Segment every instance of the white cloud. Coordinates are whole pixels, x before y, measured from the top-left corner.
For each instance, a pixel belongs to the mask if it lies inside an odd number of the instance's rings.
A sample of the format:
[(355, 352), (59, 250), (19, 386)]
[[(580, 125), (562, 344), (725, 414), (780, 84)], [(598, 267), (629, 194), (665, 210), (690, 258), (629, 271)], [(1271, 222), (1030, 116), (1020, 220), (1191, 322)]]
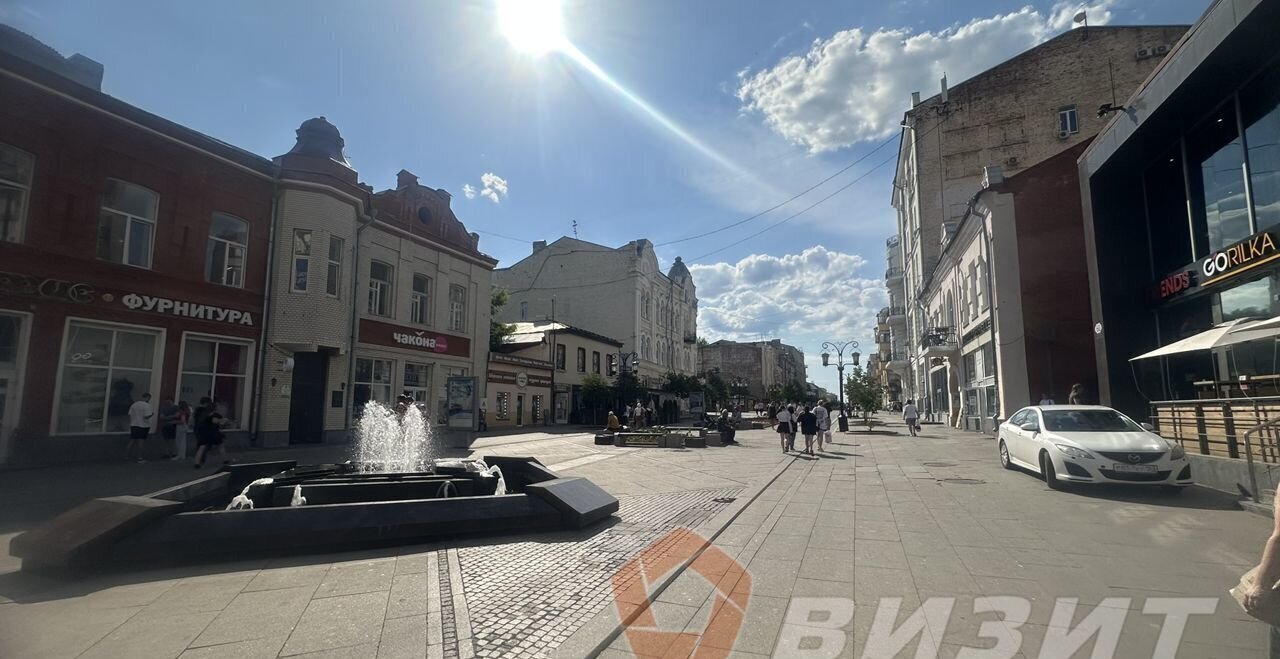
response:
[(462, 188), (463, 193), (466, 199), (473, 199), (477, 196), (477, 191), (475, 187), (469, 184), (464, 184)]
[(508, 192), (508, 184), (506, 180), (491, 172), (487, 172), (481, 176), (481, 181), (483, 186), (480, 195), (491, 200), (495, 204), (500, 203), (501, 198), (506, 197)]
[[(699, 297), (698, 333), (710, 341), (722, 339), (747, 340), (778, 338), (805, 351), (807, 363), (816, 358), (822, 341), (858, 339), (864, 353), (869, 353), (877, 311), (886, 304), (887, 296), (879, 272), (870, 272), (868, 261), (859, 255), (834, 251), (815, 245), (799, 253), (780, 256), (753, 254), (734, 263), (698, 264), (689, 266)], [(810, 363), (809, 379), (830, 388), (834, 388), (835, 374), (826, 374)]]
[[(952, 84), (962, 81), (1070, 28), (1079, 5), (1058, 3), (1045, 13), (1028, 6), (1014, 12), (978, 19), (935, 32), (914, 32), (908, 28), (852, 29), (839, 32), (828, 39), (815, 39), (806, 55), (788, 56), (769, 68), (754, 73), (740, 72), (737, 95), (744, 111), (760, 113), (770, 128), (791, 142), (815, 152), (835, 150), (862, 141), (886, 137), (895, 130), (914, 90), (927, 97), (935, 93), (944, 72)], [(1099, 25), (1110, 21), (1115, 0), (1101, 0), (1087, 8), (1090, 24)]]

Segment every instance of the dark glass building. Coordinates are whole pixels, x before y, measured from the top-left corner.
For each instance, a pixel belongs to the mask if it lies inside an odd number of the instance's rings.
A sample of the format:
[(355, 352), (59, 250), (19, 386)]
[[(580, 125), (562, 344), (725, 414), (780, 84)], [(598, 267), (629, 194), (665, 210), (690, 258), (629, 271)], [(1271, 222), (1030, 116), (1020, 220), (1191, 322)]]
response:
[[(1280, 353), (1273, 338), (1132, 361), (1135, 357), (1238, 319), (1280, 316), (1280, 50), (1274, 37), (1280, 22), (1280, 0), (1215, 1), (1137, 92), (1118, 109), (1105, 108), (1115, 117), (1079, 160), (1084, 207), (1099, 384), (1096, 398), (1141, 419), (1153, 415), (1152, 401), (1216, 400), (1280, 395)], [(1225, 423), (1232, 438), (1230, 453), (1235, 456), (1235, 432)]]

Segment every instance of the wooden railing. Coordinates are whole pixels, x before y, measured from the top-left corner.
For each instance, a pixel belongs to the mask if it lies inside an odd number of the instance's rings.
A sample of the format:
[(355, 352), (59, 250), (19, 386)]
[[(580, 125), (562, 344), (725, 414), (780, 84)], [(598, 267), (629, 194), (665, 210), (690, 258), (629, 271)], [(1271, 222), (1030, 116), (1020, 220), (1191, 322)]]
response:
[(1280, 463), (1280, 397), (1244, 398), (1161, 401), (1151, 403), (1151, 422), (1164, 439), (1176, 440), (1190, 453), (1261, 462), (1269, 464)]

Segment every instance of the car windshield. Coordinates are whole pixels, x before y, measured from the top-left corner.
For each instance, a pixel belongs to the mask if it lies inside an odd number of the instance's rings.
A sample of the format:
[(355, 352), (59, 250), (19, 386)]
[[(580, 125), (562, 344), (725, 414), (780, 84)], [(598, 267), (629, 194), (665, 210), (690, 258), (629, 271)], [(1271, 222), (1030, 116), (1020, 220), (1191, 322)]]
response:
[(1143, 429), (1127, 418), (1113, 410), (1059, 410), (1059, 411), (1042, 411), (1046, 430), (1060, 432), (1139, 432)]

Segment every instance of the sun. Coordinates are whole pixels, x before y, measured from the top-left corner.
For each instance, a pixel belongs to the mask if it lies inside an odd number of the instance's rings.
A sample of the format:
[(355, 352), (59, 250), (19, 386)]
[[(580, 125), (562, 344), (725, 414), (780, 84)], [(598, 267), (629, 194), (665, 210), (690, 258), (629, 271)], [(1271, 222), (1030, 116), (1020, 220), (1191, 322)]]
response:
[(499, 29), (512, 46), (517, 50), (530, 55), (537, 56), (560, 49), (568, 43), (564, 34), (560, 0), (497, 0), (496, 4)]

